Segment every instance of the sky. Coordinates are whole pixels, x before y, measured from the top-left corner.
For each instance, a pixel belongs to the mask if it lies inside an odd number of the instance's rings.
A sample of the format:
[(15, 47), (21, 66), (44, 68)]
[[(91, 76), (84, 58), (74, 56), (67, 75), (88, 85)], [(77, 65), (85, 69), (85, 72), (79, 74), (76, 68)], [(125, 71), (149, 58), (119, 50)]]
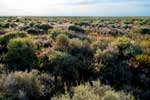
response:
[(150, 0), (0, 0), (0, 16), (150, 16)]

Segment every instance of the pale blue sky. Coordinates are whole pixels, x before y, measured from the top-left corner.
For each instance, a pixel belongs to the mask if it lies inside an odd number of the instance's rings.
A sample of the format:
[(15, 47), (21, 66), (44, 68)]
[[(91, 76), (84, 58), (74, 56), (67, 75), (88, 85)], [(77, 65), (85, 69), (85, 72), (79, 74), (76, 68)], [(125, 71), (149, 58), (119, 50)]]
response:
[(14, 15), (15, 16), (150, 16), (150, 0), (0, 0), (0, 15), (3, 16), (7, 15), (10, 16)]

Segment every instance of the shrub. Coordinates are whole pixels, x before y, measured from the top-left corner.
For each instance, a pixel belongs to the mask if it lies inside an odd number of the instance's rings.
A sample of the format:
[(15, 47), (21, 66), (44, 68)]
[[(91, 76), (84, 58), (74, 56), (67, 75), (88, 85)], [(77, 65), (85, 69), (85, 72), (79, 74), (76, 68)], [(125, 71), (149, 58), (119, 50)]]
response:
[(69, 45), (69, 53), (77, 58), (81, 63), (80, 67), (79, 65), (80, 69), (81, 70), (79, 70), (81, 74), (87, 76), (91, 76), (89, 75), (90, 67), (93, 57), (93, 50), (90, 45), (89, 42), (85, 41), (83, 41), (83, 42), (78, 39), (71, 39)]
[(91, 45), (92, 47), (95, 51), (99, 49), (103, 50), (106, 49), (107, 45), (108, 47), (109, 42), (104, 40), (100, 40), (102, 41), (97, 41), (92, 43)]
[[(132, 57), (130, 64), (131, 62), (131, 67), (133, 71), (134, 75), (135, 76), (137, 77), (134, 78), (134, 82), (133, 82), (135, 86), (140, 87), (139, 89), (141, 89), (139, 93), (139, 95), (141, 99), (142, 100), (146, 100), (143, 98), (148, 98), (150, 93), (149, 90), (150, 92), (150, 86), (149, 88), (150, 82), (150, 65), (149, 67), (150, 63), (150, 57), (149, 55), (141, 54), (142, 55), (138, 55), (133, 58)], [(144, 94), (143, 92), (144, 90)]]
[[(97, 68), (101, 68), (101, 70), (100, 74), (102, 78), (102, 82), (111, 84), (112, 85), (116, 87), (117, 89), (122, 87), (125, 84), (131, 84), (132, 82), (133, 75), (132, 71), (129, 66), (129, 63), (128, 63), (130, 59), (131, 58), (141, 53), (141, 48), (140, 48), (136, 45), (133, 43), (129, 41), (131, 40), (124, 38), (119, 38), (112, 43), (103, 51), (98, 50), (95, 55), (94, 60), (95, 58), (95, 63), (99, 64), (99, 67)], [(95, 67), (97, 67), (96, 65)], [(101, 67), (102, 65), (102, 69)]]
[(43, 66), (43, 69), (47, 70), (51, 73), (56, 76), (63, 76), (64, 78), (68, 78), (68, 80), (73, 80), (78, 78), (78, 68), (79, 64), (77, 59), (74, 57), (66, 53), (64, 53), (57, 51), (51, 51), (47, 54), (46, 59), (43, 59), (45, 63)]
[(1, 64), (0, 62), (0, 74), (7, 72), (6, 71), (6, 65), (5, 64)]
[(128, 59), (138, 54), (141, 54), (142, 52), (141, 48), (132, 41), (127, 38), (119, 38), (113, 42), (112, 45), (117, 47), (119, 51), (120, 59), (120, 60), (123, 59)]
[(78, 24), (78, 25), (83, 26), (89, 26), (90, 25), (88, 21), (83, 21), (79, 23)]
[(47, 47), (52, 47), (53, 40), (47, 36), (39, 36), (34, 39), (36, 39), (35, 42), (38, 47), (38, 48)]
[(58, 79), (56, 82), (53, 76), (49, 74), (45, 73), (41, 73), (41, 74), (37, 76), (39, 80), (42, 85), (42, 91), (43, 97), (41, 98), (45, 100), (46, 98), (46, 100), (50, 98), (49, 97), (53, 96), (53, 95), (61, 93), (63, 90), (64, 92), (64, 84), (61, 79), (62, 78), (58, 78)]
[(42, 24), (37, 27), (46, 31), (48, 31), (48, 29), (52, 29), (53, 27), (48, 24)]
[(10, 27), (10, 23), (5, 23), (4, 28), (9, 28)]
[(107, 49), (103, 50), (105, 51), (99, 50), (97, 50), (94, 56), (95, 59), (99, 64), (100, 62), (106, 65), (110, 63), (114, 63), (117, 59), (117, 57), (119, 53), (118, 49), (117, 48), (112, 46), (108, 46)]
[(34, 43), (31, 39), (23, 38), (18, 38), (10, 40), (10, 42), (9, 42), (7, 47), (8, 49), (8, 51), (6, 55), (6, 59), (8, 62), (9, 68), (15, 70), (13, 69), (18, 70), (22, 70), (31, 69), (35, 63), (36, 62), (36, 58), (35, 53), (36, 47)]
[(54, 49), (60, 51), (66, 51), (64, 52), (68, 51), (69, 41), (69, 39), (67, 35), (61, 34), (57, 36), (56, 41), (54, 45)]
[(69, 30), (77, 32), (85, 33), (85, 30), (77, 26), (73, 25), (69, 27)]
[(41, 95), (42, 97), (42, 86), (40, 82), (37, 77), (38, 74), (37, 71), (32, 71), (28, 73), (26, 72), (17, 72), (11, 73), (7, 75), (3, 75), (1, 79), (0, 80), (0, 84), (1, 84), (0, 88), (0, 92), (4, 94), (1, 94), (3, 98), (8, 98), (3, 100), (11, 100), (10, 97), (11, 98), (15, 98), (15, 99), (11, 99), (13, 100), (28, 100), (35, 99), (37, 100)]
[(140, 54), (142, 55), (138, 55), (131, 59), (132, 66), (136, 69), (138, 69), (145, 72), (146, 73), (150, 73), (150, 65), (149, 67), (150, 63), (150, 56), (148, 55)]
[(31, 34), (39, 34), (45, 32), (43, 30), (36, 27), (29, 27), (31, 28), (27, 28), (26, 31)]
[(78, 54), (79, 54), (81, 49), (82, 49), (82, 41), (81, 41), (77, 38), (73, 38), (75, 39), (70, 39), (69, 46), (69, 53), (73, 55)]
[[(82, 62), (80, 66), (80, 72), (81, 74), (87, 76), (91, 76), (89, 75), (90, 67), (93, 57), (93, 49), (91, 47), (89, 42), (87, 41), (83, 41), (81, 46), (81, 48), (79, 43), (78, 48), (77, 50), (79, 51), (75, 52), (72, 51), (71, 54), (79, 59), (79, 61), (81, 61)], [(76, 49), (75, 47), (74, 49)], [(70, 48), (69, 50), (71, 50)]]
[(148, 27), (141, 27), (140, 29), (140, 33), (143, 34), (150, 34), (150, 28)]
[(3, 45), (7, 45), (7, 44), (11, 39), (19, 37), (27, 37), (28, 36), (27, 32), (22, 31), (20, 32), (11, 32), (7, 33), (2, 36), (0, 36), (0, 44)]
[(114, 91), (110, 90), (108, 90), (108, 92), (107, 90), (102, 98), (102, 100), (134, 100), (134, 97), (130, 95), (126, 95), (125, 93), (121, 92), (118, 93)]
[(73, 91), (74, 93), (72, 98), (70, 98), (69, 94), (67, 94), (59, 96), (53, 97), (52, 100), (71, 100), (69, 99), (76, 100), (134, 100), (133, 96), (129, 95), (124, 94), (126, 93), (117, 92), (113, 91), (110, 87), (106, 86), (99, 86), (101, 85), (96, 82), (94, 82), (94, 86), (90, 86), (89, 84), (83, 85), (78, 86), (73, 88)]
[(100, 50), (99, 49), (96, 53), (94, 57), (95, 61), (95, 62), (97, 65), (92, 67), (96, 68), (95, 67), (97, 68), (98, 67), (100, 71), (100, 74), (103, 79), (102, 82), (111, 84), (112, 85), (116, 86), (116, 88), (119, 88), (123, 86), (122, 82), (123, 83), (126, 84), (130, 84), (132, 80), (132, 74), (131, 70), (128, 65), (128, 60), (122, 56), (122, 51), (119, 50), (118, 47), (110, 45), (111, 46), (108, 46), (106, 50), (102, 51)]
[(49, 29), (48, 32), (52, 38), (53, 40), (54, 38), (54, 41), (59, 34), (63, 34), (65, 33), (61, 30), (57, 29)]

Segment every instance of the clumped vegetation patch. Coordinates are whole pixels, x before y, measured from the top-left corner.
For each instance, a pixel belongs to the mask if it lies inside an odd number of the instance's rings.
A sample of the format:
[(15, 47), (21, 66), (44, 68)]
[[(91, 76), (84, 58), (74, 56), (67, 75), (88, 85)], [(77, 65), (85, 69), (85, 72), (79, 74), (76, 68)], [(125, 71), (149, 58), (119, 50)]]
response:
[(74, 93), (70, 99), (69, 93), (68, 95), (67, 93), (60, 96), (56, 96), (51, 99), (54, 100), (67, 100), (71, 99), (76, 100), (134, 100), (134, 97), (128, 94), (128, 95), (122, 92), (117, 92), (113, 90), (108, 86), (106, 86), (100, 85), (98, 81), (95, 81), (93, 85), (94, 86), (90, 86), (90, 85), (86, 83), (85, 85), (81, 85), (76, 87), (73, 87), (73, 93)]
[(7, 46), (8, 51), (6, 55), (6, 59), (8, 63), (9, 68), (15, 70), (31, 70), (36, 61), (35, 50), (36, 50), (36, 46), (32, 40), (31, 39), (21, 38), (18, 38), (14, 39), (10, 40), (10, 41)]
[(140, 29), (140, 33), (143, 34), (150, 34), (150, 28), (148, 27), (141, 27)]
[(150, 17), (2, 17), (0, 24), (0, 100), (48, 100), (48, 99), (53, 100), (149, 100), (150, 96), (150, 47), (150, 30)]

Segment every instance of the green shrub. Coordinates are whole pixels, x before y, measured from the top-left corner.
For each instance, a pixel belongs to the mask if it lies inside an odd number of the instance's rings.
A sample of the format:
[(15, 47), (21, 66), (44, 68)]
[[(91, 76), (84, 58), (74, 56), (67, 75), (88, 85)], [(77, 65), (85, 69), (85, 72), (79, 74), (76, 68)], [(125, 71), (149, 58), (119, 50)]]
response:
[(97, 65), (92, 67), (96, 68), (94, 67), (101, 69), (100, 73), (104, 80), (101, 82), (106, 82), (112, 85), (116, 86), (116, 88), (120, 88), (124, 85), (122, 84), (130, 84), (132, 82), (133, 74), (129, 66), (129, 65), (128, 61), (131, 60), (129, 59), (141, 53), (141, 48), (140, 48), (136, 45), (135, 44), (130, 42), (128, 39), (120, 38), (111, 43), (104, 51), (98, 50), (96, 53), (94, 58)]
[(10, 32), (5, 34), (1, 36), (0, 37), (0, 44), (3, 45), (7, 45), (7, 44), (11, 39), (19, 37), (27, 37), (28, 36), (27, 32), (21, 31), (23, 32)]
[(27, 38), (18, 38), (10, 40), (10, 42), (9, 42), (7, 47), (8, 49), (8, 51), (6, 55), (6, 59), (8, 63), (10, 69), (17, 70), (24, 70), (28, 69), (28, 70), (32, 68), (36, 61), (36, 56), (35, 54), (36, 46), (32, 40)]
[(77, 39), (70, 39), (69, 45), (68, 49), (69, 48), (68, 50), (70, 54), (74, 56), (80, 61), (81, 65), (79, 66), (80, 68), (80, 72), (81, 74), (86, 76), (85, 73), (88, 74), (89, 70), (90, 72), (90, 67), (93, 57), (93, 51), (92, 47), (91, 47), (89, 42), (85, 41), (82, 42), (81, 40)]
[(31, 34), (35, 34), (35, 35), (45, 32), (43, 30), (36, 27), (29, 27), (31, 28), (27, 28), (25, 31)]
[(124, 38), (119, 38), (112, 43), (112, 45), (117, 47), (119, 51), (120, 59), (120, 60), (123, 59), (128, 59), (138, 54), (141, 54), (142, 53), (142, 49), (132, 41), (127, 38), (122, 37)]
[(107, 47), (109, 43), (110, 42), (106, 41), (102, 40), (104, 41), (97, 41), (92, 43), (91, 45), (92, 47), (95, 51), (99, 49), (103, 50), (107, 48), (105, 47)]
[(67, 35), (61, 34), (56, 37), (56, 41), (54, 45), (54, 48), (55, 50), (67, 52), (68, 50), (69, 43), (69, 39)]
[(50, 51), (47, 55), (43, 60), (45, 60), (42, 62), (47, 62), (43, 65), (43, 69), (47, 70), (54, 75), (58, 76), (62, 76), (71, 80), (77, 79), (78, 77), (78, 70), (77, 70), (79, 65), (78, 60), (74, 57), (66, 53), (61, 52), (57, 51)]
[(150, 34), (150, 28), (148, 27), (141, 27), (139, 32), (142, 34)]
[(48, 24), (42, 24), (37, 27), (46, 31), (48, 31), (48, 29), (52, 29), (53, 27)]
[(80, 41), (76, 42), (81, 44), (78, 44), (78, 47), (76, 43), (76, 47), (75, 45), (71, 45), (73, 46), (69, 49), (71, 54), (71, 55), (75, 56), (77, 58), (79, 58), (77, 59), (81, 62), (80, 69), (80, 73), (85, 76), (89, 76), (89, 74), (91, 63), (93, 59), (93, 50), (89, 42), (88, 41), (78, 42)]
[(69, 27), (69, 30), (77, 32), (85, 33), (85, 30), (77, 26), (73, 25)]
[(52, 47), (53, 41), (50, 37), (46, 35), (47, 36), (43, 35), (45, 36), (41, 36), (35, 37), (35, 42), (37, 46), (39, 49), (45, 47), (45, 48), (50, 47)]
[(81, 49), (82, 49), (82, 40), (81, 42), (78, 38), (74, 39), (76, 38), (72, 39), (70, 39), (69, 46), (69, 53), (72, 54), (79, 54)]
[(60, 34), (64, 34), (65, 33), (61, 30), (57, 29), (49, 29), (48, 32), (50, 34), (51, 38), (55, 40), (58, 35)]
[(89, 26), (90, 25), (88, 21), (83, 21), (79, 23), (78, 24), (78, 25), (83, 26)]

